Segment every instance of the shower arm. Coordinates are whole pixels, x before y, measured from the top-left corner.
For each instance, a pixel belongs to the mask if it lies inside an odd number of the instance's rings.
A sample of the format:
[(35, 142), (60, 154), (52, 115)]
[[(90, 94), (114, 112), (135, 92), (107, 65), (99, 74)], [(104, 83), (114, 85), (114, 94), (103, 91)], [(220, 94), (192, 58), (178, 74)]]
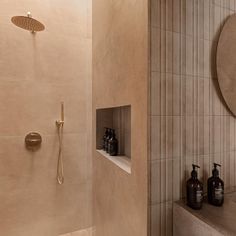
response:
[(27, 17), (32, 18), (31, 12), (27, 12)]

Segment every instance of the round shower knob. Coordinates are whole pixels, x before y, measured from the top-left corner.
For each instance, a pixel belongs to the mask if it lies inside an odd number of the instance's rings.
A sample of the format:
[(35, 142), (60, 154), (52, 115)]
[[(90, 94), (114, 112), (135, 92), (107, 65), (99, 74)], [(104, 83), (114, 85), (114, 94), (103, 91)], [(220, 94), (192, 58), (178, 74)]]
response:
[(42, 142), (42, 138), (40, 134), (35, 132), (30, 132), (32, 133), (27, 134), (25, 138), (25, 142), (26, 148), (30, 150), (34, 150), (39, 148)]

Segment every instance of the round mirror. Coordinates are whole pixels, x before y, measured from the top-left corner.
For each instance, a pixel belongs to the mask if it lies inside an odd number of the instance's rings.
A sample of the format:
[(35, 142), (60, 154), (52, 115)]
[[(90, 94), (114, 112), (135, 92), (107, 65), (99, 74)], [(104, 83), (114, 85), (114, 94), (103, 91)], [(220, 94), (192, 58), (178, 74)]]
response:
[(236, 14), (235, 14), (228, 18), (223, 28), (219, 39), (216, 58), (217, 68), (218, 79), (220, 88), (225, 101), (228, 107), (236, 117)]

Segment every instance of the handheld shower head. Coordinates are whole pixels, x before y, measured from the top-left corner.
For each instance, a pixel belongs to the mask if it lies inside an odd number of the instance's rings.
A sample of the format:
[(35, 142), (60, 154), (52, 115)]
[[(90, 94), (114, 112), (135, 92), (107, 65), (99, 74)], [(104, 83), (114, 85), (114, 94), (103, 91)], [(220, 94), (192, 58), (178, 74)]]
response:
[(26, 30), (30, 31), (34, 33), (35, 32), (42, 31), (46, 28), (45, 27), (42, 23), (37, 20), (33, 18), (32, 17), (30, 11), (29, 13), (28, 11), (27, 16), (15, 16), (11, 18), (12, 23), (18, 27), (19, 27)]

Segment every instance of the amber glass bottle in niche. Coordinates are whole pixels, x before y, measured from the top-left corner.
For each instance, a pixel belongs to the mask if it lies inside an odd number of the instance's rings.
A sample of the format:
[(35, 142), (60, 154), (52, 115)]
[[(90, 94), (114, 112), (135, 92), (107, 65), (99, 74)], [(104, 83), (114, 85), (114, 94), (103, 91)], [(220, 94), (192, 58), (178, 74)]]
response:
[(111, 138), (109, 139), (108, 146), (108, 153), (112, 156), (117, 156), (118, 152), (118, 139), (117, 141), (115, 131), (113, 128), (111, 131)]

